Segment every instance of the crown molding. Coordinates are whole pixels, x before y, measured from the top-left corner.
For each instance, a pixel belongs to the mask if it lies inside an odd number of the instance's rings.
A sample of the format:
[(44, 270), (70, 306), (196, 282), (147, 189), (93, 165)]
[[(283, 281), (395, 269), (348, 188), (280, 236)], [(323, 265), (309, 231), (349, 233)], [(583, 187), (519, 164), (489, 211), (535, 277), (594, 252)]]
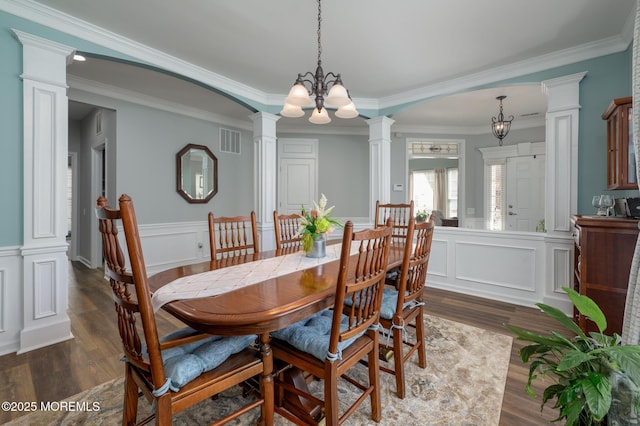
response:
[(400, 93), (379, 99), (379, 109), (390, 108), (405, 104), (462, 91), (489, 84), (582, 61), (626, 50), (631, 42), (620, 36), (616, 36), (572, 48), (562, 50), (544, 55), (462, 77), (445, 81), (413, 90)]
[[(450, 126), (416, 125), (394, 125), (393, 131), (410, 134), (412, 133), (423, 134), (435, 134), (458, 135), (477, 135), (490, 134), (490, 121), (486, 125), (480, 126), (466, 126), (462, 125)], [(511, 130), (520, 130), (546, 126), (545, 117), (541, 117), (531, 118), (524, 120), (519, 120), (511, 125)]]
[(261, 91), (157, 50), (138, 42), (128, 39), (117, 34), (49, 7), (30, 0), (0, 0), (0, 10), (71, 35), (83, 34), (80, 38), (139, 60), (146, 64), (158, 67), (196, 80), (226, 92), (232, 95), (246, 98), (262, 104), (267, 104), (267, 100), (273, 98)]
[[(188, 77), (235, 96), (267, 106), (281, 106), (287, 94), (269, 94), (134, 41), (31, 0), (0, 0), (0, 10), (71, 35), (82, 34), (82, 39), (115, 51), (154, 66)], [(622, 51), (628, 48), (633, 36), (634, 16), (630, 15), (622, 29), (621, 35), (578, 46), (495, 68), (377, 99), (361, 98), (353, 100), (359, 109), (377, 111), (388, 108), (392, 108), (438, 96), (446, 95), (549, 69)]]
[[(71, 90), (81, 91), (148, 107), (165, 111), (222, 125), (230, 126), (244, 130), (251, 131), (253, 127), (248, 114), (247, 121), (239, 120), (204, 110), (187, 106), (181, 104), (150, 96), (127, 89), (105, 84), (71, 75), (67, 75), (67, 82)], [(73, 92), (70, 92), (69, 99), (84, 102), (84, 100), (73, 97)]]

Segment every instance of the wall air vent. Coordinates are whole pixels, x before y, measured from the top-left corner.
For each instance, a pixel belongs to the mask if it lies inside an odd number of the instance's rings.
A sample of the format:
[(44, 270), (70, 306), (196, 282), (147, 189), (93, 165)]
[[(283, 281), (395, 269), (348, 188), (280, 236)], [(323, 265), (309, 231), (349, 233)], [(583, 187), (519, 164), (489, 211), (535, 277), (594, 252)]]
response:
[(220, 151), (226, 153), (241, 154), (241, 133), (238, 131), (222, 128), (220, 128)]

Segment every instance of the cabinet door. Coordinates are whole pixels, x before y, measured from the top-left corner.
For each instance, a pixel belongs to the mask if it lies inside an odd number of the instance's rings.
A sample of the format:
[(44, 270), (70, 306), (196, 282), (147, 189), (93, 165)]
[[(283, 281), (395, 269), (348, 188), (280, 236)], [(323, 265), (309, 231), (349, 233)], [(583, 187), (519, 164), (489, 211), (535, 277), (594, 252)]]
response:
[(633, 110), (630, 103), (620, 108), (621, 116), (620, 118), (622, 126), (621, 131), (624, 136), (620, 138), (621, 144), (621, 149), (619, 161), (621, 166), (620, 181), (619, 189), (637, 189), (637, 179), (635, 153), (633, 137), (633, 126), (632, 124)]
[(619, 127), (620, 119), (619, 120), (620, 111), (617, 107), (608, 118), (606, 123), (607, 145), (607, 189), (617, 189), (620, 183), (619, 178), (619, 153), (620, 149), (619, 144), (619, 135), (620, 131)]

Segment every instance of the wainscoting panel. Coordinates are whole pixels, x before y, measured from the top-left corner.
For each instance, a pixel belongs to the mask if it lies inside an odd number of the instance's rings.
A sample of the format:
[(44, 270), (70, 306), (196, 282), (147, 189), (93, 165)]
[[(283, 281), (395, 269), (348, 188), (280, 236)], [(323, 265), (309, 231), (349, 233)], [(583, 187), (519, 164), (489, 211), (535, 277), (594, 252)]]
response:
[(456, 279), (470, 281), (492, 285), (530, 291), (535, 291), (535, 249), (531, 247), (519, 247), (484, 243), (456, 242)]
[(40, 319), (52, 316), (57, 314), (56, 299), (57, 292), (56, 289), (56, 267), (55, 260), (39, 260), (33, 263), (34, 285), (34, 319)]
[(434, 233), (427, 280), (427, 286), (531, 307), (538, 302), (548, 303), (570, 314), (571, 307), (565, 294), (559, 294), (550, 280), (560, 283), (570, 280), (570, 260), (572, 256), (572, 238), (550, 238), (546, 233), (514, 232), (497, 232), (475, 229), (444, 227), (437, 226)]
[[(208, 261), (210, 256), (208, 224), (205, 220), (198, 222), (193, 222), (139, 225), (139, 232), (147, 271), (149, 275), (174, 267), (194, 263)], [(129, 261), (123, 230), (120, 225), (118, 234), (128, 265)]]
[(19, 345), (19, 337), (22, 324), (22, 308), (23, 304), (22, 291), (22, 267), (20, 251), (18, 247), (5, 247), (0, 249), (0, 355), (18, 351)]
[(449, 245), (447, 240), (439, 240), (434, 238), (432, 241), (432, 249), (429, 260), (428, 269), (429, 275), (444, 277), (448, 277), (448, 249)]

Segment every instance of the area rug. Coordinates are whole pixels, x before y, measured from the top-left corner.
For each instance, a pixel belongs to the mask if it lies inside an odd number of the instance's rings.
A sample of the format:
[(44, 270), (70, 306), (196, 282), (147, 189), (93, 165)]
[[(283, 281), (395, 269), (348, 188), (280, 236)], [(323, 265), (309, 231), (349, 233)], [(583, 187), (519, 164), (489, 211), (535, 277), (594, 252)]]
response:
[[(395, 377), (385, 373), (380, 374), (382, 391), (381, 399), (383, 410), (381, 425), (452, 425), (481, 426), (498, 425), (511, 351), (512, 337), (432, 316), (425, 316), (427, 367), (421, 370), (417, 365), (417, 354), (413, 355), (406, 366), (407, 394), (404, 400), (397, 399), (395, 392)], [(76, 395), (53, 407), (50, 411), (38, 411), (14, 420), (8, 425), (115, 425), (121, 423), (123, 395), (123, 379), (119, 378)], [(174, 419), (173, 425), (207, 425), (218, 413), (227, 412), (235, 406), (246, 401), (240, 388), (236, 387), (223, 393), (215, 400), (203, 402), (177, 415)], [(352, 414), (345, 424), (355, 426), (376, 424), (370, 419), (370, 406), (367, 400), (356, 412)], [(228, 424), (235, 425), (246, 425), (255, 424), (259, 415), (259, 408)], [(350, 384), (342, 383), (339, 391), (341, 401), (347, 403), (356, 394)], [(143, 418), (151, 409), (144, 398), (139, 403), (139, 418)], [(274, 424), (278, 426), (293, 425), (288, 421), (276, 414)], [(322, 396), (322, 382), (312, 382), (312, 391)], [(363, 366), (356, 374), (367, 375)]]

